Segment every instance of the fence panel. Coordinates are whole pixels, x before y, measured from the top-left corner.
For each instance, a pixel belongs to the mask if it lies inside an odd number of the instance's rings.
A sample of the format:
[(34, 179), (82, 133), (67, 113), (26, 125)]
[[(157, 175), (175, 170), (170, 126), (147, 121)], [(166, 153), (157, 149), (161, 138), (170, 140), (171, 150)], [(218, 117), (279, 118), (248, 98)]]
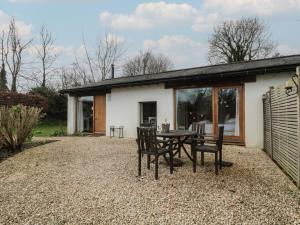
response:
[[(298, 187), (300, 187), (300, 158), (299, 160), (300, 153), (299, 126), (300, 121), (299, 116), (299, 93), (293, 92), (288, 95), (284, 85), (270, 89), (263, 97), (264, 119), (264, 149), (269, 156), (297, 183)], [(293, 84), (293, 90), (297, 90), (296, 85)]]
[(263, 104), (264, 122), (264, 149), (267, 154), (272, 158), (273, 158), (272, 141), (272, 136), (271, 138), (272, 133), (271, 116), (271, 100), (270, 91), (266, 93), (263, 98)]

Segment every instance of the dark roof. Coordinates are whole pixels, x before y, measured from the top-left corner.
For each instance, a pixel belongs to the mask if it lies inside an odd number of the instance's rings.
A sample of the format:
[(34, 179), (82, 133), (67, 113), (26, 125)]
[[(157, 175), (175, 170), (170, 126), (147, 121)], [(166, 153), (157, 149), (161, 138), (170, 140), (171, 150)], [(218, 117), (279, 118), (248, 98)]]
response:
[(111, 88), (116, 87), (120, 87), (138, 85), (142, 85), (160, 83), (174, 81), (186, 80), (190, 78), (205, 79), (215, 77), (225, 77), (244, 76), (250, 74), (262, 74), (276, 72), (287, 71), (291, 71), (295, 70), (295, 66), (300, 65), (300, 55), (292, 55), (290, 56), (284, 56), (280, 57), (256, 60), (244, 62), (240, 62), (199, 67), (184, 69), (168, 71), (160, 73), (154, 74), (140, 75), (128, 77), (124, 77), (109, 79), (103, 81), (77, 87), (66, 89), (61, 91), (61, 93), (69, 93), (71, 94), (82, 93), (86, 91), (93, 91), (100, 90), (108, 92)]

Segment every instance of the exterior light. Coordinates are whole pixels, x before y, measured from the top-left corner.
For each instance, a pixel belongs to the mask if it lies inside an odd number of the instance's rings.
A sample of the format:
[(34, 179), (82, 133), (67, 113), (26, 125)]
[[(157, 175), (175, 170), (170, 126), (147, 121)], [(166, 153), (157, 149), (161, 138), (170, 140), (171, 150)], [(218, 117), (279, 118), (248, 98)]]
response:
[(299, 84), (297, 83), (298, 77), (298, 75), (296, 74), (294, 74), (291, 79), (287, 80), (285, 86), (285, 92), (289, 97), (293, 91), (293, 85), (295, 85), (296, 89), (295, 93), (296, 95), (299, 91)]

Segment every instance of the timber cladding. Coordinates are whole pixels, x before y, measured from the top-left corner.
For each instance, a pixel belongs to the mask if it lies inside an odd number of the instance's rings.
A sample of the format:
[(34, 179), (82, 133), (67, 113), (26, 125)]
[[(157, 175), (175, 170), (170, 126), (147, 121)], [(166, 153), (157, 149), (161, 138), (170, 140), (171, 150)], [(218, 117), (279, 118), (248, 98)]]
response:
[[(299, 126), (300, 120), (299, 115), (299, 93), (294, 92), (289, 95), (286, 94), (286, 90), (284, 85), (275, 88), (271, 88), (263, 97), (264, 126), (264, 150), (297, 184), (300, 188), (300, 143), (299, 132), (300, 134)], [(294, 85), (292, 90), (296, 90), (296, 86)]]

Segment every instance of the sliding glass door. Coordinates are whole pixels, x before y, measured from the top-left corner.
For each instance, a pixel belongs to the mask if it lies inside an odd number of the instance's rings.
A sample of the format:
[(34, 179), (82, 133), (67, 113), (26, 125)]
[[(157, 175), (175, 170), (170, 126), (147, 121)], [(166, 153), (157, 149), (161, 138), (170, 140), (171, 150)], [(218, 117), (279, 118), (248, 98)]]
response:
[(213, 129), (213, 119), (212, 96), (212, 88), (194, 88), (192, 89), (178, 89), (176, 94), (177, 106), (177, 113), (176, 111), (177, 119), (177, 129), (181, 129), (186, 130), (191, 129), (193, 122), (205, 122), (206, 126), (205, 127), (206, 133), (212, 133)]
[(232, 87), (215, 87), (215, 101), (217, 102), (215, 110), (216, 114), (215, 119), (215, 123), (218, 125), (215, 129), (215, 133), (217, 131), (217, 127), (220, 126), (224, 126), (224, 136), (226, 136), (230, 139), (243, 139), (243, 126), (244, 122), (243, 107), (244, 102), (243, 101), (243, 86), (234, 86)]
[(196, 88), (178, 89), (176, 91), (176, 129), (191, 129), (192, 122), (205, 122), (205, 129), (207, 134), (217, 134), (219, 126), (224, 126), (224, 136), (229, 139), (243, 140), (244, 130), (244, 115), (243, 109), (244, 105), (243, 98), (243, 86), (218, 86), (213, 87)]

